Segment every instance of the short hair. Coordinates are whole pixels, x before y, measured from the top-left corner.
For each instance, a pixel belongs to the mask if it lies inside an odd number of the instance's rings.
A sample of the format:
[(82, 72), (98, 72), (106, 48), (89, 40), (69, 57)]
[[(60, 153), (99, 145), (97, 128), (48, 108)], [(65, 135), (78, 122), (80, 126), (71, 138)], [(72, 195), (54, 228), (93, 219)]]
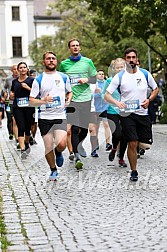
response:
[(56, 54), (52, 51), (46, 51), (43, 55), (43, 61), (45, 58), (47, 53), (48, 54), (53, 54), (56, 58)]
[(104, 70), (100, 69), (98, 69), (97, 72), (101, 72), (100, 71), (104, 72)]
[(131, 52), (134, 52), (136, 55), (137, 57), (137, 50), (132, 47), (127, 48), (124, 52), (124, 57)]
[(70, 45), (72, 41), (77, 41), (79, 44), (80, 46), (80, 41), (78, 39), (74, 38), (68, 41), (68, 48), (70, 48)]

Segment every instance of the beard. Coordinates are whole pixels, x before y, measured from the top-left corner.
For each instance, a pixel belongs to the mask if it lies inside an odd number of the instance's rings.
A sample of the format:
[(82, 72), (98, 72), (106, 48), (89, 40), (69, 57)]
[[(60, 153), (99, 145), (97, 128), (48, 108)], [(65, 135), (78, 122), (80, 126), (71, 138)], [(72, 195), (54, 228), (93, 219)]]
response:
[(136, 67), (136, 63), (135, 63), (132, 61), (130, 61), (129, 64), (130, 64), (132, 69), (134, 69)]
[(45, 69), (52, 71), (54, 71), (56, 69), (56, 65), (51, 65), (53, 66), (48, 65), (44, 67), (47, 68)]

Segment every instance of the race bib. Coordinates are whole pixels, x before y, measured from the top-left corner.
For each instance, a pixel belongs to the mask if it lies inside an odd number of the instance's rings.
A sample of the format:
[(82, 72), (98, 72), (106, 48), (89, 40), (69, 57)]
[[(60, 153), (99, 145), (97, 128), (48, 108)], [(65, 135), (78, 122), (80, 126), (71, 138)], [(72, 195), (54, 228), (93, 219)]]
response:
[(20, 107), (25, 107), (29, 106), (29, 102), (28, 97), (25, 97), (21, 98), (17, 98), (17, 105)]
[(80, 80), (81, 76), (79, 75), (75, 76), (70, 76), (70, 80), (71, 86), (80, 85), (80, 83), (78, 81)]
[(9, 104), (6, 108), (6, 111), (9, 112), (10, 112), (10, 108)]
[(126, 106), (125, 108), (125, 112), (133, 112), (139, 109), (140, 108), (139, 101), (140, 100), (129, 100), (125, 102)]
[(53, 102), (46, 104), (45, 108), (46, 106), (46, 109), (56, 108), (59, 108), (61, 105), (61, 101), (59, 96), (55, 96), (57, 97), (53, 97)]

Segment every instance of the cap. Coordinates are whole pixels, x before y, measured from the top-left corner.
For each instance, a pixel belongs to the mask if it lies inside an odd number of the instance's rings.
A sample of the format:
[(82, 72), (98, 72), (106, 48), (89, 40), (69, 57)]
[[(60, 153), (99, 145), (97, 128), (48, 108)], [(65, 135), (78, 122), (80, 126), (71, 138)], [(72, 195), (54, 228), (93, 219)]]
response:
[(31, 74), (36, 73), (36, 70), (32, 69), (30, 69), (29, 73)]

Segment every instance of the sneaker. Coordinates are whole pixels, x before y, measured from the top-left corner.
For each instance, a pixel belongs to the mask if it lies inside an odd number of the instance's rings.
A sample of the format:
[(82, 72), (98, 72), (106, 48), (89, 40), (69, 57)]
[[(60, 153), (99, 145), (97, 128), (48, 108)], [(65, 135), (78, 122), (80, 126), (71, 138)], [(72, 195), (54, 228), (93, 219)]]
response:
[(29, 141), (30, 145), (33, 145), (33, 137), (31, 135)]
[(99, 156), (96, 152), (96, 150), (94, 150), (91, 154), (92, 157), (99, 157)]
[(115, 157), (116, 150), (114, 149), (113, 148), (109, 154), (109, 158), (108, 156), (109, 160), (109, 161), (113, 161)]
[(133, 181), (137, 181), (138, 179), (138, 172), (135, 170), (134, 169), (131, 173), (130, 180)]
[(9, 136), (9, 140), (13, 140), (13, 135), (11, 133)]
[(33, 145), (36, 145), (37, 143), (34, 137), (33, 139)]
[(17, 143), (16, 146), (17, 150), (20, 150), (21, 149), (19, 143)]
[(81, 160), (76, 160), (75, 167), (78, 171), (79, 170), (83, 168), (83, 162), (82, 164)]
[(58, 167), (62, 167), (63, 163), (64, 163), (64, 159), (62, 153), (62, 152), (57, 153), (56, 149), (55, 149), (56, 163)]
[(74, 161), (75, 156), (74, 153), (72, 153), (69, 155), (69, 159), (70, 161)]
[(25, 150), (21, 150), (21, 159), (24, 160), (27, 158), (27, 154)]
[(112, 145), (108, 143), (106, 145), (106, 151), (110, 151), (112, 149)]
[(120, 158), (120, 152), (121, 151), (117, 150), (117, 157)]
[(140, 155), (144, 155), (145, 154), (145, 150), (144, 149), (140, 149), (139, 152)]
[(87, 154), (85, 150), (82, 145), (83, 144), (79, 144), (78, 147), (78, 151), (79, 155), (85, 158), (87, 157)]
[(125, 167), (123, 168), (127, 167), (127, 165), (124, 160), (120, 159), (119, 162), (119, 167)]
[(28, 143), (25, 143), (25, 149), (27, 156), (30, 152), (30, 148)]
[(58, 172), (56, 171), (51, 171), (51, 173), (49, 177), (49, 180), (52, 181), (56, 181), (58, 176)]

